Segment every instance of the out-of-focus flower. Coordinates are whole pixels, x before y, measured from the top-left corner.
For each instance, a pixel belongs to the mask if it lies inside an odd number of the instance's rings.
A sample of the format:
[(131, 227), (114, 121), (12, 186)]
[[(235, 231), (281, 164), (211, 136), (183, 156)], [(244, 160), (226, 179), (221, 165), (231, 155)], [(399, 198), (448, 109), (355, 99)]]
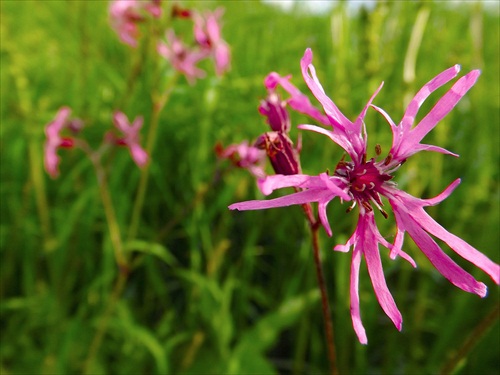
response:
[(139, 132), (143, 124), (143, 117), (137, 117), (130, 125), (128, 118), (124, 113), (118, 111), (114, 113), (113, 120), (115, 126), (123, 135), (122, 137), (118, 137), (108, 134), (107, 136), (107, 140), (119, 145), (126, 146), (129, 150), (132, 158), (139, 167), (144, 167), (148, 161), (149, 157), (145, 150), (139, 145)]
[[(72, 110), (68, 107), (62, 107), (58, 112), (55, 119), (45, 127), (46, 140), (44, 147), (44, 165), (47, 172), (52, 178), (58, 177), (59, 173), (59, 168), (58, 168), (60, 160), (57, 151), (60, 148), (69, 148), (73, 147), (74, 143), (73, 139), (69, 137), (62, 137), (61, 134), (62, 130), (72, 125), (72, 121), (68, 120)], [(81, 124), (81, 120), (76, 120), (75, 124), (75, 128)]]
[(163, 42), (159, 42), (157, 49), (158, 53), (169, 61), (176, 70), (184, 74), (189, 83), (193, 84), (197, 78), (202, 78), (206, 75), (204, 71), (196, 66), (197, 63), (208, 56), (206, 51), (200, 50), (195, 48), (191, 48), (184, 44), (181, 39), (178, 38), (173, 30), (168, 30), (166, 34), (167, 43)]
[(263, 179), (266, 175), (264, 168), (266, 154), (263, 150), (248, 144), (248, 141), (244, 141), (239, 144), (232, 144), (225, 148), (219, 143), (216, 145), (215, 150), (218, 157), (230, 160), (234, 166), (248, 170), (253, 175), (258, 179)]
[(188, 19), (192, 17), (192, 11), (186, 8), (181, 8), (178, 4), (174, 4), (172, 7), (171, 14), (173, 18), (181, 18)]
[[(475, 69), (458, 80), (417, 125), (413, 126), (417, 112), (424, 101), (431, 93), (457, 76), (459, 69), (457, 65), (442, 72), (424, 86), (415, 96), (408, 106), (401, 122), (397, 126), (383, 110), (371, 104), (382, 85), (375, 92), (354, 122), (347, 119), (325, 93), (316, 75), (312, 60), (312, 51), (307, 49), (301, 61), (302, 74), (310, 90), (323, 107), (331, 126), (331, 130), (311, 125), (302, 125), (298, 128), (314, 131), (325, 135), (344, 149), (350, 157), (351, 161), (340, 160), (332, 176), (323, 173), (318, 176), (298, 175), (287, 176), (281, 175), (269, 176), (259, 184), (264, 194), (269, 194), (276, 189), (292, 186), (301, 191), (286, 196), (265, 201), (251, 201), (232, 204), (229, 209), (254, 210), (317, 202), (320, 221), (328, 234), (332, 235), (326, 212), (326, 206), (335, 197), (354, 202), (348, 211), (359, 205), (358, 227), (345, 245), (337, 245), (334, 250), (347, 252), (352, 246), (351, 281), (350, 292), (353, 327), (361, 343), (366, 344), (367, 338), (361, 319), (359, 304), (358, 282), (361, 257), (365, 258), (374, 290), (381, 307), (398, 329), (402, 329), (402, 317), (386, 284), (379, 252), (379, 244), (390, 250), (390, 256), (393, 260), (399, 255), (416, 267), (414, 260), (402, 250), (405, 231), (440, 273), (456, 286), (466, 291), (485, 297), (487, 289), (485, 284), (476, 280), (452, 260), (430, 236), (435, 236), (447, 244), (455, 252), (487, 273), (496, 284), (500, 284), (500, 266), (458, 237), (448, 232), (424, 211), (424, 207), (438, 204), (450, 195), (461, 181), (456, 180), (434, 199), (418, 199), (398, 189), (392, 180), (393, 174), (409, 156), (423, 150), (453, 154), (445, 149), (431, 145), (426, 145), (419, 143), (457, 103), (475, 83), (480, 73)], [(382, 113), (391, 126), (393, 134), (393, 145), (388, 155), (379, 161), (374, 158), (367, 160), (367, 136), (364, 120), (367, 111), (370, 106)], [(381, 196), (387, 197), (394, 213), (397, 229), (394, 243), (388, 243), (379, 232), (374, 218), (374, 208), (378, 209), (386, 219), (389, 215), (384, 211)], [(379, 145), (375, 153), (378, 158), (381, 153)]]
[(221, 34), (220, 19), (224, 12), (221, 7), (213, 12), (206, 12), (203, 14), (193, 12), (194, 28), (194, 35), (196, 41), (203, 51), (205, 51), (208, 55), (213, 57), (217, 74), (221, 75), (230, 68), (230, 49), (226, 42), (222, 39)]
[(138, 24), (145, 21), (147, 14), (149, 14), (156, 18), (161, 17), (161, 1), (159, 0), (146, 1), (132, 0), (115, 0), (111, 2), (109, 9), (110, 21), (112, 27), (118, 34), (122, 42), (123, 42), (133, 47), (137, 47), (139, 35), (139, 29)]

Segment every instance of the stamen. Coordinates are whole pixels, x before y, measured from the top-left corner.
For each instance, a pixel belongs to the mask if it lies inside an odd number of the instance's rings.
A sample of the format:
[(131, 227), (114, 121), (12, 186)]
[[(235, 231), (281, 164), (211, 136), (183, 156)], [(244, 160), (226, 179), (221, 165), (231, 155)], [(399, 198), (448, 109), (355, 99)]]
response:
[(366, 184), (363, 184), (362, 187), (356, 186), (354, 186), (354, 189), (359, 192), (363, 192), (366, 188)]
[(386, 219), (388, 219), (388, 215), (385, 211), (385, 210), (382, 209), (381, 205), (379, 205), (379, 203), (374, 199), (372, 199), (372, 201), (376, 206), (381, 213), (384, 217)]
[(357, 176), (362, 176), (366, 174), (367, 173), (367, 169), (362, 169), (364, 170), (360, 173), (357, 173)]
[(382, 150), (380, 144), (377, 144), (375, 147), (375, 152), (377, 156), (380, 156), (382, 152)]
[(373, 210), (373, 209), (368, 201), (363, 201), (362, 204), (365, 209), (369, 212), (372, 212)]
[(374, 189), (375, 185), (375, 183), (374, 182), (370, 182), (370, 187), (369, 188), (370, 190)]
[(364, 155), (363, 153), (362, 164), (366, 164), (367, 157), (366, 152)]
[(393, 158), (392, 154), (388, 154), (388, 155), (385, 160), (384, 163), (385, 166), (389, 165)]

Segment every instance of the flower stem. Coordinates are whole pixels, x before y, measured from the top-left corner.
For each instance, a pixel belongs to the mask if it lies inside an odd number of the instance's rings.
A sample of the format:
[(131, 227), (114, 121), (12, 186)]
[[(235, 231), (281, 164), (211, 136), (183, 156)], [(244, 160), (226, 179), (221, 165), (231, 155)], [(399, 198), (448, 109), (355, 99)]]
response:
[[(146, 141), (145, 151), (151, 157), (155, 144), (159, 122), (161, 112), (165, 106), (172, 91), (178, 76), (177, 72), (171, 80), (163, 94), (157, 97), (153, 96), (153, 102), (152, 115)], [(150, 160), (142, 170), (141, 173), (138, 189), (134, 203), (128, 233), (128, 239), (132, 240), (136, 237), (140, 219), (140, 215), (142, 210), (149, 179), (149, 171), (151, 163)]]
[(92, 365), (96, 356), (108, 327), (109, 321), (117, 303), (126, 284), (129, 272), (120, 272), (113, 288), (113, 290), (107, 306), (101, 319), (96, 333), (91, 343), (88, 355), (83, 368), (83, 374), (92, 374), (93, 372)]
[(467, 338), (463, 343), (461, 347), (456, 352), (445, 364), (442, 368), (440, 373), (444, 375), (449, 374), (453, 374), (456, 368), (470, 352), (475, 346), (482, 338), (493, 325), (499, 317), (500, 309), (500, 305), (496, 304), (495, 308), (484, 318)]
[(311, 207), (308, 203), (302, 206), (308, 220), (311, 231), (313, 250), (317, 280), (320, 291), (322, 304), (322, 309), (328, 352), (328, 356), (330, 367), (331, 375), (337, 375), (339, 374), (337, 366), (336, 353), (334, 338), (333, 326), (331, 316), (327, 289), (325, 281), (320, 257), (319, 240), (318, 231), (320, 227), (318, 220), (314, 219)]
[(106, 177), (102, 168), (99, 163), (95, 163), (100, 195), (104, 209), (114, 253), (116, 261), (120, 271), (128, 271), (128, 264), (124, 252), (120, 231), (108, 186)]
[(130, 268), (125, 254), (121, 235), (106, 177), (106, 173), (100, 161), (100, 152), (94, 153), (85, 142), (80, 142), (79, 147), (88, 154), (94, 166), (100, 194), (107, 222), (115, 258), (119, 270), (118, 277), (114, 285), (112, 293), (98, 326), (96, 333), (93, 338), (89, 348), (89, 352), (85, 361), (83, 369), (83, 374), (90, 374), (94, 372), (91, 367), (97, 354), (108, 327), (109, 321), (129, 276)]

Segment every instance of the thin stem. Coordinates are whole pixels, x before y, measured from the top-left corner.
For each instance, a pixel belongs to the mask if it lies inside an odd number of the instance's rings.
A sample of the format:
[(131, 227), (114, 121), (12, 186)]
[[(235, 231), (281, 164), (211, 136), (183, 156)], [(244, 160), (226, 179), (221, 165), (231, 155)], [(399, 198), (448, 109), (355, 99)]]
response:
[(93, 363), (97, 353), (100, 347), (108, 326), (110, 318), (121, 295), (126, 284), (129, 273), (121, 271), (119, 274), (113, 289), (111, 297), (104, 313), (100, 322), (96, 333), (91, 343), (88, 355), (83, 368), (83, 374), (92, 374), (93, 372), (91, 367)]
[[(160, 115), (172, 91), (178, 76), (177, 72), (169, 84), (167, 90), (164, 91), (162, 95), (157, 98), (153, 98), (153, 105), (151, 121), (147, 136), (145, 150), (147, 154), (151, 156), (153, 151), (156, 139)], [(143, 206), (149, 179), (149, 173), (151, 162), (149, 161), (143, 169), (142, 168), (138, 189), (134, 203), (128, 234), (128, 239), (132, 240), (136, 237), (139, 224), (140, 216)]]
[(444, 375), (450, 374), (454, 373), (455, 369), (470, 352), (483, 337), (487, 332), (493, 325), (499, 317), (500, 309), (500, 305), (497, 304), (493, 310), (482, 320), (474, 330), (467, 338), (462, 345), (458, 350), (445, 364), (442, 368), (440, 373)]
[(127, 261), (124, 252), (120, 231), (111, 197), (105, 174), (102, 168), (98, 162), (94, 163), (96, 170), (100, 194), (104, 209), (110, 235), (114, 252), (115, 258), (120, 270), (127, 270), (128, 268)]
[(115, 308), (117, 302), (126, 284), (129, 273), (129, 267), (127, 259), (125, 255), (119, 227), (111, 197), (104, 169), (100, 163), (100, 154), (91, 152), (85, 142), (81, 143), (80, 147), (89, 154), (95, 168), (99, 190), (105, 213), (115, 258), (119, 271), (118, 277), (113, 288), (113, 290), (105, 311), (100, 321), (98, 328), (90, 346), (88, 355), (84, 365), (84, 373), (89, 374), (93, 373), (91, 367), (107, 330), (110, 318)]
[(319, 240), (318, 231), (320, 227), (319, 221), (314, 218), (310, 204), (304, 204), (303, 207), (305, 213), (308, 220), (311, 231), (313, 250), (318, 286), (320, 290), (322, 305), (322, 310), (324, 322), (330, 368), (332, 375), (337, 375), (339, 374), (337, 366), (335, 345), (334, 340), (333, 326), (331, 316), (327, 289), (325, 281), (320, 257)]

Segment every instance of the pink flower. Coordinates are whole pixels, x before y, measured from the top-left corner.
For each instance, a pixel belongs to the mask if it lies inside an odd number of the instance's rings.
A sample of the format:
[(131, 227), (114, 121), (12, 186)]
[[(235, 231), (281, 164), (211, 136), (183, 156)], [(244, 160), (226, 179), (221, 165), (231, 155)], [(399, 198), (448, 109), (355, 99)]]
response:
[(220, 19), (224, 13), (223, 9), (219, 8), (213, 12), (206, 12), (205, 14), (195, 13), (193, 14), (194, 24), (194, 31), (195, 39), (200, 47), (214, 58), (217, 75), (221, 75), (230, 68), (230, 52), (229, 47), (226, 42), (222, 39), (221, 34)]
[(219, 157), (230, 160), (235, 167), (246, 169), (259, 180), (266, 176), (264, 169), (266, 154), (263, 150), (248, 144), (248, 140), (238, 144), (232, 144), (224, 149), (220, 144), (216, 144), (216, 152)]
[(190, 84), (194, 83), (196, 78), (201, 78), (205, 77), (205, 72), (196, 66), (197, 63), (208, 56), (207, 52), (191, 48), (184, 44), (181, 39), (178, 38), (173, 30), (169, 30), (166, 34), (167, 43), (161, 42), (158, 44), (157, 49), (158, 53), (169, 61), (176, 70), (184, 74)]
[(305, 95), (296, 87), (290, 82), (291, 76), (281, 77), (277, 72), (271, 72), (265, 79), (264, 83), (269, 92), (270, 97), (275, 91), (279, 84), (291, 97), (283, 102), (287, 104), (293, 109), (303, 114), (305, 114), (322, 124), (330, 124), (328, 117), (324, 115), (321, 111), (312, 105), (308, 97)]
[(144, 167), (148, 161), (149, 157), (145, 150), (139, 145), (139, 132), (143, 124), (143, 117), (138, 117), (130, 124), (125, 114), (118, 111), (114, 113), (113, 119), (115, 127), (125, 135), (119, 138), (113, 137), (114, 143), (128, 147), (132, 158), (139, 167)]
[(71, 109), (68, 107), (62, 107), (58, 112), (55, 119), (45, 127), (46, 140), (44, 148), (44, 165), (47, 172), (53, 179), (59, 176), (59, 157), (57, 153), (58, 148), (62, 147), (65, 148), (72, 148), (74, 143), (72, 138), (62, 137), (60, 134), (62, 130), (70, 125), (69, 117), (71, 113)]
[(138, 24), (145, 21), (147, 13), (158, 19), (161, 15), (161, 7), (160, 0), (145, 1), (133, 0), (115, 0), (111, 2), (109, 9), (111, 27), (117, 32), (122, 42), (123, 42), (133, 47), (137, 47), (137, 43), (139, 36), (139, 31)]
[[(437, 146), (419, 143), (457, 103), (475, 83), (480, 73), (476, 69), (462, 77), (450, 88), (430, 111), (417, 125), (413, 126), (416, 114), (425, 99), (434, 91), (457, 76), (460, 66), (455, 66), (442, 72), (424, 86), (411, 101), (400, 123), (396, 125), (383, 110), (371, 104), (382, 85), (375, 92), (354, 122), (347, 119), (325, 93), (316, 75), (312, 60), (312, 51), (307, 49), (301, 61), (302, 74), (310, 90), (321, 104), (329, 120), (332, 130), (310, 125), (300, 125), (301, 129), (311, 130), (325, 135), (344, 149), (350, 157), (351, 161), (340, 160), (333, 175), (321, 174), (317, 176), (297, 175), (289, 176), (277, 175), (268, 177), (260, 183), (261, 189), (266, 195), (279, 188), (294, 187), (302, 190), (286, 196), (265, 201), (251, 201), (232, 204), (229, 209), (247, 210), (264, 209), (318, 201), (318, 216), (328, 235), (332, 235), (326, 212), (327, 204), (336, 197), (353, 203), (348, 212), (357, 205), (359, 209), (358, 226), (345, 245), (338, 245), (333, 249), (346, 252), (353, 248), (351, 268), (351, 313), (354, 329), (361, 343), (366, 344), (367, 338), (361, 319), (358, 289), (358, 280), (361, 258), (365, 258), (376, 296), (381, 306), (399, 331), (402, 327), (402, 317), (387, 286), (383, 272), (379, 250), (379, 244), (390, 250), (390, 256), (393, 260), (399, 255), (416, 267), (414, 260), (402, 250), (404, 236), (406, 232), (440, 273), (456, 286), (468, 292), (475, 293), (482, 297), (486, 295), (486, 286), (464, 270), (442, 251), (431, 235), (443, 241), (455, 252), (487, 273), (496, 284), (500, 284), (500, 266), (461, 239), (447, 231), (425, 212), (424, 207), (438, 204), (450, 195), (461, 181), (456, 180), (437, 197), (429, 199), (418, 199), (398, 189), (393, 181), (393, 174), (409, 156), (423, 150), (454, 154)], [(376, 158), (366, 159), (367, 136), (364, 120), (367, 111), (370, 106), (380, 112), (390, 124), (393, 134), (393, 145), (388, 155), (377, 162)], [(385, 218), (389, 217), (383, 208), (382, 196), (387, 198), (394, 213), (397, 229), (394, 243), (388, 243), (379, 232), (374, 217), (374, 208), (378, 209)], [(375, 156), (380, 157), (381, 151), (378, 145)]]

